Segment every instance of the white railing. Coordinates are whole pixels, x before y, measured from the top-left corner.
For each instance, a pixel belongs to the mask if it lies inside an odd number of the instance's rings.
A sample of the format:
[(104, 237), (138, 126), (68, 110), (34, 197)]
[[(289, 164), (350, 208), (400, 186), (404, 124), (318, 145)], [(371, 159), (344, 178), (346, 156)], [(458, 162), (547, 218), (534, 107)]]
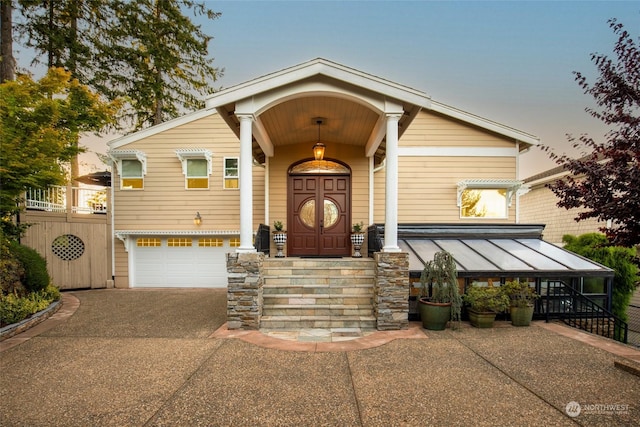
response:
[(72, 213), (94, 214), (96, 213), (103, 214), (107, 212), (107, 193), (105, 189), (98, 190), (78, 187), (52, 186), (45, 189), (30, 189), (25, 192), (26, 209), (53, 212), (67, 212), (69, 207), (67, 197), (68, 189), (71, 189), (70, 209)]

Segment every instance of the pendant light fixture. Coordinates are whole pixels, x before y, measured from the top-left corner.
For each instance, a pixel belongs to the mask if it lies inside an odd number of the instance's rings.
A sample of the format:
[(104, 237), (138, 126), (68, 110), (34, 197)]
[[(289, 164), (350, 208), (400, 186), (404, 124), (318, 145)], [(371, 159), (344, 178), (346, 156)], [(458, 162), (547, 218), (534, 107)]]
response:
[(325, 123), (325, 119), (323, 118), (318, 117), (313, 119), (318, 126), (318, 139), (316, 143), (313, 147), (313, 153), (315, 160), (323, 160), (324, 156), (325, 149), (325, 145), (324, 144), (320, 142), (320, 126)]

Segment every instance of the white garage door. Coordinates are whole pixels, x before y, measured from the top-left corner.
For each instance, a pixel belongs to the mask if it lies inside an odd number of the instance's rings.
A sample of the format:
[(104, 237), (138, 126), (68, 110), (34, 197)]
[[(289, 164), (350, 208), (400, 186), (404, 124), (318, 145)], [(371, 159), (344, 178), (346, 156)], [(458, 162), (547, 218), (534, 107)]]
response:
[(154, 238), (145, 237), (136, 239), (133, 258), (134, 269), (132, 280), (132, 287), (179, 287), (218, 288), (227, 286), (226, 253), (231, 251), (228, 239), (203, 237), (172, 237)]

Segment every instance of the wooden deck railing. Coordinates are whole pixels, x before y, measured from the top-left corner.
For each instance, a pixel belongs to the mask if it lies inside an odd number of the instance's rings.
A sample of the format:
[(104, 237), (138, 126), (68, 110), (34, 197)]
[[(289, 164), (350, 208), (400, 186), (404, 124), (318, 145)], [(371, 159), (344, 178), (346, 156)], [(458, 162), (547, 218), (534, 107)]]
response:
[(107, 211), (107, 189), (92, 189), (79, 187), (65, 186), (51, 186), (45, 189), (30, 189), (26, 191), (25, 198), (26, 209), (53, 212), (95, 214), (105, 214)]

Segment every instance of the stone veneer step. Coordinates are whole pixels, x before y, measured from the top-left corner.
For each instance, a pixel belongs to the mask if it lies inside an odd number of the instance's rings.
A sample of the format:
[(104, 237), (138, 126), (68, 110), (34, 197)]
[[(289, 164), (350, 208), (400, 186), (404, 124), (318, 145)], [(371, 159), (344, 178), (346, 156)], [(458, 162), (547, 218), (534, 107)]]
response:
[(338, 328), (350, 327), (357, 328), (375, 328), (376, 322), (373, 313), (373, 293), (375, 266), (373, 259), (306, 259), (296, 258), (276, 259), (270, 258), (264, 260), (263, 309), (260, 327), (264, 329)]

